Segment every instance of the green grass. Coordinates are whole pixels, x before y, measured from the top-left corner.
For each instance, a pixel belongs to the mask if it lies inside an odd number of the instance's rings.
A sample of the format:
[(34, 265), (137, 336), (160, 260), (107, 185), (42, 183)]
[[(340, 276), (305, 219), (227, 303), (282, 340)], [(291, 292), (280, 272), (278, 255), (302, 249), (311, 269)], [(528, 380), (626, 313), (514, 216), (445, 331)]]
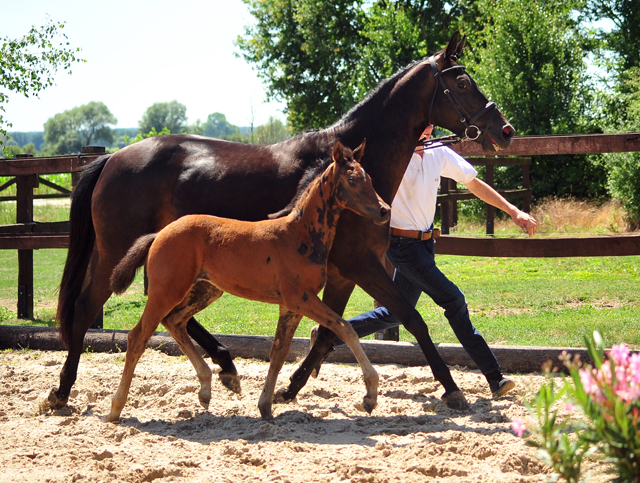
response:
[[(438, 265), (466, 294), (473, 322), (490, 344), (560, 346), (574, 347), (583, 345), (583, 339), (597, 328), (610, 343), (625, 342), (635, 349), (640, 348), (640, 299), (640, 257), (566, 258), (497, 258), (438, 256)], [(57, 291), (67, 250), (34, 250), (34, 291), (35, 321), (16, 320), (17, 292), (17, 251), (0, 249), (0, 323), (53, 326), (57, 300)], [(200, 314), (197, 318), (213, 333), (260, 335), (274, 335), (278, 316), (278, 306), (248, 301), (226, 295)], [(141, 274), (124, 295), (111, 297), (105, 307), (104, 327), (110, 329), (130, 329), (137, 323), (145, 304)], [(429, 327), (433, 340), (437, 342), (458, 342), (441, 311), (427, 296), (423, 295), (416, 306)], [(373, 308), (373, 300), (357, 287), (345, 311), (346, 319)], [(34, 218), (39, 221), (68, 220), (68, 206), (36, 205)], [(2, 202), (0, 206), (0, 224), (15, 223), (15, 202)], [(303, 318), (296, 336), (307, 337), (314, 322)], [(401, 340), (414, 340), (407, 331), (401, 327)], [(462, 219), (460, 232), (465, 232), (464, 224), (472, 225)], [(505, 223), (505, 229), (514, 231), (509, 223)], [(64, 185), (65, 179), (54, 181)]]
[[(438, 265), (464, 292), (470, 307), (473, 322), (490, 344), (560, 346), (574, 347), (583, 345), (583, 339), (597, 328), (609, 342), (625, 342), (635, 349), (640, 348), (640, 332), (637, 327), (640, 320), (640, 257), (518, 259), (447, 256), (438, 256)], [(15, 316), (17, 297), (17, 256), (15, 251), (0, 251), (0, 320), (5, 324), (24, 324), (52, 326), (57, 294), (56, 290), (66, 255), (65, 250), (39, 250), (34, 253), (36, 321), (19, 321)], [(263, 335), (274, 335), (278, 314), (278, 306), (248, 301), (225, 294), (222, 298), (200, 314), (197, 319), (212, 333)], [(111, 297), (105, 307), (105, 329), (130, 329), (137, 323), (145, 304), (140, 274), (132, 286), (124, 295)], [(424, 294), (416, 306), (429, 327), (433, 340), (437, 342), (457, 342), (441, 310)], [(372, 308), (372, 299), (360, 289), (356, 289), (345, 312), (347, 319)], [(306, 337), (314, 323), (304, 318), (296, 335)], [(401, 328), (401, 340), (414, 340), (405, 329)]]

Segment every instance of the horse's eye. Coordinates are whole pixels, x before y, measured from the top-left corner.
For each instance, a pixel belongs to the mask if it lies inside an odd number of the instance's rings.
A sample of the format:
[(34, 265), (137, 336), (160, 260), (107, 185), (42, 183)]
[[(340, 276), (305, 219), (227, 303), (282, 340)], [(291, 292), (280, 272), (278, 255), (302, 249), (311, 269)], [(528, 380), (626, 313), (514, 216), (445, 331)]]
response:
[(462, 81), (458, 82), (458, 87), (461, 89), (465, 89), (467, 86), (467, 82), (465, 81)]
[(349, 177), (348, 179), (348, 183), (352, 186), (355, 186), (356, 182), (354, 178), (353, 177)]

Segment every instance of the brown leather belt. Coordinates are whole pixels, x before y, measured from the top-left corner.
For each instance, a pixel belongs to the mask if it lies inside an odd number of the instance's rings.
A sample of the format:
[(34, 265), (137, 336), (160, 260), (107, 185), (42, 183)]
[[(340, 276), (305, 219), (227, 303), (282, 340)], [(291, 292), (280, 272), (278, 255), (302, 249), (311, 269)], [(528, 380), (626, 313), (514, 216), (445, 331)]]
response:
[(391, 228), (391, 235), (396, 236), (400, 236), (412, 238), (422, 241), (428, 240), (433, 237), (434, 239), (440, 237), (441, 231), (440, 229), (435, 228), (432, 230), (426, 232), (414, 230), (406, 230), (395, 228)]

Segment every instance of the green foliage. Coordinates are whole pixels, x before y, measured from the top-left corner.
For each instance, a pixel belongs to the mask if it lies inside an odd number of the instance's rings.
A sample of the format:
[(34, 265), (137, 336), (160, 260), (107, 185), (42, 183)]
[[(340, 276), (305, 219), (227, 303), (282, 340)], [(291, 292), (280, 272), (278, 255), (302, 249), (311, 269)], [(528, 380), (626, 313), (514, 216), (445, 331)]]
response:
[[(33, 26), (27, 34), (20, 39), (0, 38), (0, 86), (9, 91), (28, 96), (33, 95), (37, 96), (40, 91), (53, 85), (54, 76), (59, 68), (66, 70), (71, 74), (71, 65), (75, 62), (85, 62), (76, 55), (80, 52), (80, 48), (71, 49), (66, 35), (61, 32), (66, 23), (56, 23), (49, 20), (44, 26), (38, 27)], [(0, 90), (0, 134), (7, 135), (6, 129), (12, 125), (3, 118), (4, 109), (3, 105), (8, 101), (8, 95)]]
[(154, 129), (159, 132), (166, 128), (173, 133), (184, 133), (187, 125), (186, 106), (174, 100), (170, 102), (165, 102), (155, 103), (147, 109), (139, 123), (139, 133), (146, 133), (150, 132)]
[[(607, 188), (610, 195), (615, 199), (619, 200), (625, 209), (627, 221), (632, 229), (640, 228), (640, 184), (638, 180), (640, 176), (640, 152), (630, 153), (612, 153), (605, 156), (607, 171)], [(625, 73), (623, 81), (617, 88), (617, 93), (609, 99), (608, 105), (617, 107), (617, 115), (608, 120), (608, 126), (612, 131), (623, 132), (635, 132), (640, 131), (640, 68), (634, 68)]]
[(81, 152), (83, 146), (87, 146), (100, 142), (109, 146), (114, 140), (114, 135), (110, 125), (118, 123), (116, 119), (104, 103), (93, 101), (86, 104), (57, 114), (47, 120), (44, 126), (45, 131), (44, 138), (47, 144), (46, 150), (52, 154), (69, 154)]
[(273, 144), (284, 140), (290, 137), (289, 128), (280, 120), (270, 116), (268, 122), (265, 124), (260, 126), (255, 130), (253, 142), (255, 144)]
[(601, 30), (597, 32), (597, 36), (603, 43), (602, 48), (615, 53), (616, 57), (610, 67), (619, 74), (630, 68), (640, 67), (640, 11), (637, 0), (587, 0), (584, 12), (588, 20), (596, 21), (607, 19), (611, 21), (613, 26), (611, 30)]
[(355, 70), (361, 40), (359, 33), (363, 26), (362, 0), (338, 0), (331, 2), (320, 0), (243, 0), (256, 20), (255, 24), (245, 27), (245, 35), (237, 38), (237, 44), (246, 60), (257, 65), (258, 75), (265, 80), (269, 98), (286, 99), (288, 121), (295, 131), (321, 127), (335, 121), (355, 103), (356, 97), (354, 90)]
[(132, 138), (125, 134), (123, 138), (124, 145), (129, 145), (140, 141), (146, 138), (161, 135), (166, 135), (170, 134), (169, 129), (165, 127), (159, 132), (156, 131), (155, 127), (152, 127), (148, 133), (139, 133), (133, 138)]
[(237, 141), (243, 140), (239, 127), (228, 122), (224, 113), (216, 112), (209, 115), (206, 122), (202, 126), (202, 134), (206, 136)]
[[(586, 74), (587, 32), (580, 29), (574, 10), (582, 5), (578, 1), (550, 0), (544, 2), (507, 0), (496, 2), (492, 0), (477, 1), (478, 15), (476, 23), (468, 26), (479, 30), (470, 33), (471, 54), (464, 60), (475, 79), (490, 99), (496, 102), (521, 135), (541, 135), (588, 132), (595, 130), (588, 119), (594, 98), (594, 91)], [(605, 171), (598, 157), (581, 155), (535, 156), (530, 170), (534, 196), (539, 199), (551, 196), (600, 197), (605, 195)], [(511, 166), (496, 173), (496, 182), (500, 187), (518, 188), (519, 168)]]
[(337, 120), (382, 80), (410, 62), (427, 54), (439, 50), (448, 41), (461, 8), (438, 0), (427, 2), (419, 0), (367, 2), (363, 0), (340, 0), (333, 2), (322, 0), (281, 1), (277, 0), (243, 0), (256, 20), (254, 25), (246, 27), (244, 36), (238, 36), (237, 44), (244, 58), (257, 66), (258, 74), (265, 80), (270, 98), (283, 99), (287, 102), (287, 119), (294, 132), (323, 127)]

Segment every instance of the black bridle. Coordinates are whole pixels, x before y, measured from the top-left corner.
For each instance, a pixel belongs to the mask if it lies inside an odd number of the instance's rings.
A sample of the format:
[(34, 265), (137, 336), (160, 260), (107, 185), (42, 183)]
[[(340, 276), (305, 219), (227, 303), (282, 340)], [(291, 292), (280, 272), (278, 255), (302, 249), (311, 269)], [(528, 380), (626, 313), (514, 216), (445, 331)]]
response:
[(455, 65), (440, 71), (437, 66), (434, 56), (430, 56), (429, 60), (433, 75), (438, 84), (435, 88), (430, 107), (428, 119), (431, 120), (431, 114), (436, 96), (438, 92), (438, 85), (442, 88), (445, 95), (450, 101), (457, 113), (460, 121), (465, 127), (464, 136), (462, 138), (456, 135), (440, 137), (429, 140), (422, 140), (418, 143), (425, 146), (425, 150), (433, 146), (434, 143), (449, 144), (476, 140), (481, 143), (486, 135), (475, 123), (481, 116), (488, 112), (492, 112), (486, 126), (490, 125), (492, 119), (497, 109), (493, 102), (488, 102), (484, 107), (480, 109), (472, 115), (469, 115), (449, 88), (443, 74), (456, 69), (465, 69), (465, 65)]

